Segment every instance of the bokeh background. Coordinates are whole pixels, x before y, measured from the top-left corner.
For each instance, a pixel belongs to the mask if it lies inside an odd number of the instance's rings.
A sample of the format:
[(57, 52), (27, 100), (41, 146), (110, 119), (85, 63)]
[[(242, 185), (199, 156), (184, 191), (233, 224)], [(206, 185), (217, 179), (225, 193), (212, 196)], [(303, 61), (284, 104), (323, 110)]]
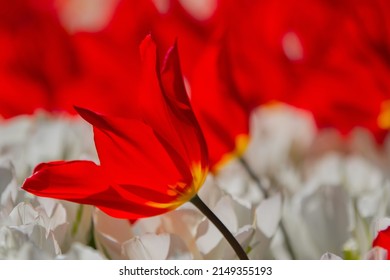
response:
[(389, 165), (390, 151), (388, 132), (390, 125), (390, 2), (386, 0), (313, 0), (309, 1), (261, 0), (0, 0), (0, 232), (0, 258), (63, 258), (162, 259), (188, 258), (201, 259), (227, 259), (236, 257), (220, 234), (197, 210), (187, 205), (164, 215), (135, 221), (117, 220), (90, 206), (35, 197), (21, 190), (20, 186), (38, 163), (54, 160), (89, 159), (98, 162), (91, 128), (77, 114), (73, 106), (88, 108), (96, 112), (126, 117), (130, 115), (129, 106), (148, 81), (143, 78), (140, 45), (148, 34), (155, 40), (160, 58), (177, 41), (183, 77), (192, 106), (206, 139), (212, 171), (200, 193), (213, 210), (235, 235), (252, 259), (366, 259), (386, 259), (390, 243)]

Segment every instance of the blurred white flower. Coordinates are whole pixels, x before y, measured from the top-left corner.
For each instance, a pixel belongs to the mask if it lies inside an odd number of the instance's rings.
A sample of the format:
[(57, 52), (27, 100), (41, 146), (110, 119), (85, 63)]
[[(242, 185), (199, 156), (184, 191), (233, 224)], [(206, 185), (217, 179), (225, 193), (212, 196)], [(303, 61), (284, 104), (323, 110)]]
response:
[(286, 199), (284, 206), (283, 219), (286, 229), (287, 237), (291, 244), (293, 252), (293, 257), (299, 259), (319, 259), (323, 252), (330, 251), (341, 255), (343, 244), (348, 240), (350, 225), (349, 203), (348, 196), (345, 190), (341, 186), (317, 185), (308, 185), (302, 191), (296, 194), (291, 198)]
[(180, 3), (185, 10), (195, 19), (201, 21), (205, 21), (211, 18), (215, 12), (217, 8), (218, 4), (218, 0), (179, 0)]
[(379, 148), (370, 134), (362, 129), (356, 129), (347, 137), (342, 137), (334, 130), (316, 130), (314, 120), (310, 114), (285, 105), (259, 107), (253, 114), (251, 120), (251, 141), (243, 158), (227, 165), (216, 177), (223, 189), (237, 199), (249, 202), (256, 206), (263, 200), (277, 192), (281, 192), (283, 203), (283, 217), (271, 243), (271, 254), (264, 256), (268, 258), (278, 258), (319, 259), (324, 252), (328, 251), (337, 255), (348, 254), (352, 247), (348, 248), (349, 244), (355, 244), (354, 251), (355, 257), (364, 258), (371, 246), (372, 236), (370, 228), (376, 219), (390, 214), (389, 194), (390, 188), (389, 175), (386, 171), (387, 153)]
[(96, 159), (96, 154), (92, 140), (92, 130), (79, 118), (60, 116), (55, 117), (40, 113), (33, 117), (23, 116), (4, 121), (0, 127), (0, 229), (2, 233), (1, 258), (15, 258), (19, 259), (30, 258), (52, 258), (70, 250), (74, 241), (86, 243), (91, 239), (90, 233), (92, 217), (92, 207), (52, 199), (36, 197), (22, 190), (20, 186), (24, 179), (31, 174), (32, 170), (38, 163), (46, 161), (85, 158)]
[(92, 207), (79, 205), (74, 203), (45, 198), (36, 197), (32, 196), (19, 188), (13, 178), (6, 188), (0, 195), (0, 227), (9, 227), (24, 234), (27, 240), (32, 242), (39, 248), (46, 250), (48, 254), (52, 256), (60, 254), (62, 252), (67, 251), (73, 242), (78, 241), (86, 243), (90, 239), (91, 217)]
[(159, 234), (147, 233), (140, 236), (136, 236), (125, 242), (122, 247), (123, 254), (125, 255), (127, 259), (148, 260), (146, 259), (153, 260), (180, 259), (191, 259), (191, 255), (185, 245), (183, 241), (179, 236), (172, 234), (165, 233)]
[(250, 123), (250, 141), (244, 157), (253, 170), (260, 178), (264, 175), (278, 177), (285, 172), (289, 165), (294, 165), (299, 164), (306, 155), (316, 135), (316, 129), (314, 121), (311, 115), (304, 111), (295, 109), (286, 105), (279, 104), (260, 107), (252, 113)]
[[(359, 258), (367, 260), (388, 260), (388, 251), (384, 248), (376, 246), (370, 245), (368, 251), (362, 253), (362, 256), (355, 254), (359, 254), (359, 250), (358, 245), (354, 240), (350, 240), (345, 244), (344, 248), (347, 252), (344, 257), (349, 259), (354, 258)], [(372, 240), (370, 240), (370, 244), (372, 244), (374, 239), (375, 239), (380, 231), (387, 229), (390, 225), (390, 218), (384, 217), (386, 218), (381, 218), (377, 220), (373, 223), (373, 231), (374, 231)], [(323, 260), (341, 260), (342, 258), (335, 254), (328, 252), (323, 254), (321, 258)]]
[(243, 165), (240, 159), (233, 159), (229, 162), (219, 170), (218, 174), (216, 174), (215, 179), (218, 185), (225, 191), (230, 194), (235, 198), (239, 200), (253, 204), (257, 204), (264, 198), (264, 194), (257, 184), (250, 176)]
[(33, 169), (38, 163), (56, 160), (87, 159), (98, 161), (97, 156), (93, 141), (92, 128), (80, 118), (66, 116), (68, 115), (51, 116), (43, 112), (40, 112), (33, 116), (22, 116), (2, 121), (0, 127), (0, 162), (10, 162), (14, 168), (15, 174), (18, 184), (22, 183), (24, 179), (31, 175)]
[(112, 16), (117, 5), (120, 0), (56, 0), (59, 16), (62, 24), (68, 32), (72, 33), (84, 31), (92, 32), (96, 32), (104, 28), (108, 23)]

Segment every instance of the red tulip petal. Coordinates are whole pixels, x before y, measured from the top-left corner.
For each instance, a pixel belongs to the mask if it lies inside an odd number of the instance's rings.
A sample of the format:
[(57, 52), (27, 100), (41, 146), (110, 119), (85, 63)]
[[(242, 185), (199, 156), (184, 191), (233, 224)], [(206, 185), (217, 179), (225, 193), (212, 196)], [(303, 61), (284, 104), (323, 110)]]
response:
[(76, 108), (80, 115), (94, 126), (95, 141), (101, 165), (110, 177), (114, 178), (115, 182), (119, 184), (126, 184), (130, 182), (134, 185), (144, 186), (165, 193), (168, 185), (174, 185), (180, 181), (191, 186), (192, 178), (190, 168), (173, 147), (169, 147), (170, 143), (168, 139), (163, 143), (164, 138), (143, 122), (133, 119), (118, 118), (99, 115), (86, 109)]
[(377, 246), (380, 247), (381, 247), (387, 250), (387, 259), (390, 260), (390, 227), (387, 228), (387, 229), (380, 231), (379, 231), (377, 236), (373, 242), (373, 247)]
[(191, 100), (196, 114), (200, 123), (209, 148), (210, 164), (212, 169), (216, 170), (232, 157), (239, 156), (245, 151), (249, 130), (249, 111), (239, 102), (235, 98), (234, 87), (222, 78), (217, 68), (220, 64), (226, 62), (219, 62), (219, 57), (220, 51), (218, 47), (211, 46), (205, 50), (202, 57), (200, 57), (191, 77)]
[(176, 128), (177, 138), (177, 145), (174, 147), (180, 147), (180, 142), (182, 147), (182, 154), (187, 154), (187, 161), (190, 165), (195, 161), (201, 164), (201, 166), (208, 166), (208, 159), (207, 146), (202, 132), (191, 106), (184, 84), (180, 64), (177, 43), (168, 51), (162, 66), (161, 72), (158, 72), (158, 77), (165, 101), (169, 108), (172, 115), (172, 125)]
[[(89, 161), (70, 161), (72, 162), (56, 161), (58, 162), (42, 163), (36, 167), (32, 176), (27, 178), (22, 188), (27, 191), (39, 196), (49, 197), (53, 198), (66, 200), (78, 203), (89, 204), (94, 205), (111, 215), (119, 218), (134, 219), (161, 214), (170, 209), (158, 208), (152, 206), (148, 198), (140, 197), (128, 191), (124, 191), (123, 188), (112, 183), (105, 174), (102, 173), (102, 168)], [(165, 195), (165, 200), (161, 201), (162, 195), (157, 203), (169, 202)], [(141, 187), (134, 187), (133, 193), (140, 191)], [(149, 198), (157, 198), (155, 195)], [(131, 189), (131, 185), (126, 187)]]
[(94, 163), (89, 161), (72, 161), (68, 162), (62, 161), (56, 161), (58, 162), (42, 163), (36, 167), (32, 176), (26, 179), (22, 188), (30, 192), (40, 196), (45, 196), (60, 199), (64, 199), (81, 200), (87, 202), (90, 196), (99, 193), (105, 192), (109, 187), (109, 183), (101, 171), (101, 168)]

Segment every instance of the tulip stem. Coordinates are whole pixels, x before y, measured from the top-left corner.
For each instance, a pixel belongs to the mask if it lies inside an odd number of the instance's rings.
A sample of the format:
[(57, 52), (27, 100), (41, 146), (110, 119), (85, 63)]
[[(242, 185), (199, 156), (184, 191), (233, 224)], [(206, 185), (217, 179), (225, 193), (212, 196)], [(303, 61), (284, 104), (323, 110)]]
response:
[(219, 230), (229, 243), (241, 261), (242, 260), (247, 260), (249, 259), (247, 255), (241, 246), (232, 234), (221, 221), (210, 209), (199, 197), (197, 194), (191, 199), (191, 203), (195, 205)]
[[(264, 198), (268, 198), (269, 196), (269, 192), (265, 189), (260, 180), (253, 170), (251, 168), (246, 160), (242, 157), (240, 157), (239, 160), (248, 174), (251, 178), (256, 184), (264, 196)], [(286, 248), (290, 255), (292, 259), (296, 259), (296, 257), (289, 238), (285, 227), (282, 219), (281, 218), (279, 226), (285, 241)]]

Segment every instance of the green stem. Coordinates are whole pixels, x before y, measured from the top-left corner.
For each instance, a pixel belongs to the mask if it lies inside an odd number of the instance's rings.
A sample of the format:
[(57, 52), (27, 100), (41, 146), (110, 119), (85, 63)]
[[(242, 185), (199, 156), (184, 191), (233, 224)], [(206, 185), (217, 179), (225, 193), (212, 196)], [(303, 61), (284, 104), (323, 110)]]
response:
[[(261, 183), (260, 179), (258, 177), (250, 167), (246, 160), (242, 157), (240, 157), (239, 160), (248, 174), (251, 178), (256, 184), (264, 196), (265, 200), (269, 197), (269, 193), (264, 187)], [(289, 253), (292, 259), (296, 259), (296, 257), (290, 241), (287, 234), (283, 221), (281, 219), (279, 224), (281, 232), (282, 232), (287, 250)]]
[(219, 219), (208, 207), (199, 197), (200, 196), (196, 195), (191, 199), (191, 203), (195, 205), (219, 230), (229, 243), (239, 258), (239, 259), (243, 260), (247, 260), (249, 259), (247, 255), (241, 246), (232, 234), (226, 227)]
[(239, 157), (239, 159), (240, 163), (241, 163), (251, 179), (254, 181), (265, 198), (268, 198), (269, 196), (268, 192), (261, 183), (260, 180), (250, 167), (246, 160), (242, 157)]

